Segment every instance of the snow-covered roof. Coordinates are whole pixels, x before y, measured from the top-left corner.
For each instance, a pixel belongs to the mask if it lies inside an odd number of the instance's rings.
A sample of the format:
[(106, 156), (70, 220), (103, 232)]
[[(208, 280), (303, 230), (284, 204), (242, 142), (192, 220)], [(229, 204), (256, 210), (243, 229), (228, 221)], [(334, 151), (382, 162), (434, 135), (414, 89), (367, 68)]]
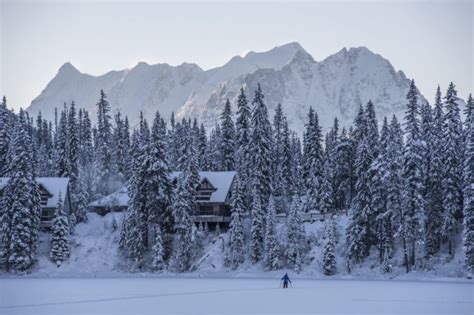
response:
[(124, 187), (109, 195), (95, 201), (89, 204), (90, 207), (120, 207), (127, 206), (129, 200), (128, 191), (126, 187)]
[[(47, 201), (47, 205), (42, 205), (42, 207), (51, 208), (56, 208), (58, 200), (59, 192), (61, 192), (61, 196), (64, 204), (66, 197), (69, 182), (69, 178), (61, 177), (37, 177), (36, 179), (37, 183), (43, 187), (51, 196)], [(0, 189), (3, 189), (9, 180), (9, 177), (2, 177), (0, 180)]]
[[(202, 183), (203, 179), (207, 179), (216, 190), (212, 194), (208, 202), (225, 202), (230, 189), (234, 178), (237, 172), (234, 171), (224, 171), (220, 172), (198, 172)], [(171, 179), (177, 178), (182, 172), (171, 172)]]
[[(202, 183), (206, 178), (215, 189), (212, 193), (209, 200), (199, 202), (211, 202), (224, 203), (231, 188), (232, 183), (236, 173), (235, 171), (227, 171), (223, 172), (198, 172)], [(89, 204), (90, 207), (124, 207), (128, 205), (129, 198), (127, 188), (124, 187), (109, 195), (95, 201)], [(171, 180), (178, 178), (181, 172), (172, 172), (170, 175)]]

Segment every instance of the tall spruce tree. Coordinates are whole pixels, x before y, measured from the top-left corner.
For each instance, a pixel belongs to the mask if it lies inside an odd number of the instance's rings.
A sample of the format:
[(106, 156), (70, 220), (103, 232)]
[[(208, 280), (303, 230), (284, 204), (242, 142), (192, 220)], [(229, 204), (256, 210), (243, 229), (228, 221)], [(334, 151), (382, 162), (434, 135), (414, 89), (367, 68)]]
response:
[(99, 102), (96, 104), (97, 108), (97, 130), (96, 153), (96, 165), (97, 173), (95, 187), (96, 185), (96, 195), (103, 196), (110, 194), (112, 191), (113, 187), (111, 187), (111, 180), (114, 173), (112, 149), (112, 132), (110, 112), (110, 105), (107, 100), (107, 96), (101, 89)]
[(251, 111), (242, 86), (237, 101), (237, 107), (236, 130), (235, 153), (236, 170), (238, 173), (241, 180), (245, 187), (249, 187), (250, 166), (249, 163), (251, 154), (250, 149), (250, 127)]
[(189, 271), (192, 265), (192, 259), (193, 255), (192, 246), (192, 232), (193, 224), (191, 216), (194, 205), (194, 192), (190, 187), (192, 186), (191, 181), (191, 173), (186, 169), (179, 177), (178, 184), (173, 205), (175, 225), (175, 243), (174, 256), (172, 264), (175, 270), (179, 272)]
[(443, 188), (444, 174), (444, 150), (445, 118), (441, 96), (441, 92), (438, 85), (433, 112), (433, 120), (431, 136), (428, 140), (427, 147), (430, 148), (430, 169), (427, 177), (425, 190), (427, 199), (425, 203), (426, 204), (425, 253), (427, 257), (434, 255), (439, 252), (442, 235), (442, 228), (444, 208), (444, 192)]
[(61, 111), (59, 123), (55, 137), (55, 150), (56, 148), (55, 157), (55, 165), (56, 173), (58, 177), (68, 177), (70, 173), (69, 153), (68, 142), (68, 132), (67, 113), (67, 109), (65, 104), (63, 111)]
[(305, 241), (306, 243), (305, 237), (304, 226), (302, 225), (301, 212), (301, 202), (299, 196), (295, 195), (293, 198), (292, 202), (287, 218), (287, 240), (286, 257), (290, 267), (292, 267), (296, 272), (300, 272), (302, 268), (302, 264), (304, 251)]
[(72, 224), (83, 221), (85, 216), (85, 210), (83, 203), (78, 207), (81, 200), (81, 195), (79, 179), (79, 150), (78, 127), (76, 115), (76, 110), (74, 101), (73, 101), (68, 111), (67, 127), (68, 127), (67, 135), (68, 163), (68, 173), (71, 196), (71, 200), (73, 216)]
[(306, 211), (316, 211), (320, 210), (320, 206), (323, 183), (324, 157), (322, 142), (322, 134), (317, 113), (315, 113), (311, 107), (308, 116), (308, 122), (306, 126), (306, 131), (304, 135), (303, 170), (303, 176), (306, 188)]
[(336, 258), (335, 251), (336, 241), (335, 228), (333, 218), (327, 221), (324, 233), (323, 254), (322, 266), (324, 274), (329, 276), (335, 274), (336, 270)]
[(423, 198), (422, 159), (423, 149), (422, 140), (420, 134), (420, 122), (419, 118), (420, 112), (418, 101), (417, 90), (413, 79), (407, 96), (408, 103), (405, 118), (405, 133), (406, 141), (404, 149), (403, 174), (404, 181), (403, 196), (402, 216), (399, 235), (403, 238), (404, 248), (405, 265), (407, 272), (415, 265), (416, 258), (417, 246), (423, 238), (424, 207)]
[(274, 270), (278, 269), (280, 264), (279, 259), (279, 247), (276, 236), (276, 226), (275, 219), (276, 213), (275, 202), (273, 196), (270, 196), (267, 213), (266, 219), (265, 240), (264, 238), (265, 243), (264, 263), (268, 270)]
[(242, 181), (240, 179), (239, 175), (237, 175), (234, 181), (232, 196), (231, 211), (230, 234), (230, 242), (229, 261), (232, 268), (236, 269), (239, 265), (243, 263), (245, 259), (244, 250), (245, 241), (244, 236), (244, 227), (243, 225), (245, 209), (243, 185)]
[(266, 106), (263, 101), (264, 96), (259, 83), (252, 103), (254, 106), (251, 119), (251, 136), (250, 141), (252, 165), (252, 184), (254, 185), (255, 193), (258, 194), (264, 208), (268, 202), (271, 191), (271, 187), (272, 147), (271, 126), (268, 117), (268, 111)]
[(173, 224), (173, 216), (170, 208), (171, 202), (171, 184), (168, 177), (170, 173), (165, 154), (165, 146), (166, 124), (157, 111), (154, 119), (151, 132), (149, 146), (148, 144), (145, 156), (142, 162), (143, 167), (145, 167), (143, 175), (146, 179), (143, 188), (147, 193), (146, 206), (148, 213), (148, 221), (154, 223), (161, 222), (165, 233), (171, 233)]
[(0, 176), (6, 176), (8, 171), (8, 159), (7, 161), (9, 143), (12, 136), (12, 125), (11, 118), (12, 114), (10, 112), (7, 107), (7, 101), (4, 95), (2, 101), (0, 104), (0, 126), (3, 126), (0, 129)]
[(264, 226), (264, 211), (262, 208), (262, 203), (260, 195), (257, 191), (257, 185), (254, 185), (253, 192), (253, 197), (251, 213), (251, 231), (250, 258), (253, 263), (259, 262), (263, 258), (264, 254), (264, 233), (265, 235)]
[(165, 267), (164, 250), (161, 230), (158, 224), (155, 227), (155, 232), (154, 230), (155, 235), (154, 242), (152, 249), (152, 258), (151, 267), (153, 271), (160, 271), (164, 269)]
[(51, 225), (51, 232), (50, 243), (51, 241), (50, 259), (59, 267), (63, 261), (64, 261), (68, 258), (70, 254), (69, 235), (69, 224), (68, 217), (63, 207), (63, 200), (60, 192), (59, 195), (53, 219)]
[(465, 257), (465, 262), (468, 269), (471, 273), (474, 272), (474, 120), (471, 115), (471, 120), (469, 128), (467, 128), (467, 137), (466, 139), (464, 169), (464, 190), (465, 198), (464, 205), (463, 238)]
[(2, 226), (0, 238), (3, 242), (0, 246), (0, 259), (5, 269), (15, 272), (29, 272), (34, 265), (37, 246), (41, 208), (40, 203), (39, 187), (34, 178), (34, 173), (32, 161), (32, 141), (27, 130), (27, 119), (24, 111), (21, 108), (10, 144), (11, 168), (11, 176), (3, 190), (1, 221)]
[(442, 231), (448, 243), (448, 252), (450, 256), (454, 254), (453, 243), (457, 228), (458, 219), (462, 217), (462, 167), (463, 137), (462, 124), (460, 116), (460, 112), (458, 102), (457, 92), (453, 83), (451, 83), (447, 91), (445, 98), (445, 106), (446, 110), (445, 117), (446, 130), (444, 141), (444, 149), (445, 153), (444, 158), (444, 194), (445, 198), (444, 200), (445, 216)]
[(230, 101), (227, 99), (223, 110), (221, 114), (221, 130), (222, 134), (221, 135), (220, 148), (222, 160), (222, 171), (231, 171), (235, 169), (235, 129), (234, 124), (232, 119), (232, 115)]

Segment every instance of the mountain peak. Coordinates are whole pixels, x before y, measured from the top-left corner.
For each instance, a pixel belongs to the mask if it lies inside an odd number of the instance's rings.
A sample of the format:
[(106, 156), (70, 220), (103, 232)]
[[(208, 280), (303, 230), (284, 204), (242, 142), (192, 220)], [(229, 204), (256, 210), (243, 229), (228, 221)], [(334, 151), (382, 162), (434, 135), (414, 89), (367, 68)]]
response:
[(61, 73), (79, 73), (79, 72), (70, 62), (66, 62), (59, 68), (58, 72)]

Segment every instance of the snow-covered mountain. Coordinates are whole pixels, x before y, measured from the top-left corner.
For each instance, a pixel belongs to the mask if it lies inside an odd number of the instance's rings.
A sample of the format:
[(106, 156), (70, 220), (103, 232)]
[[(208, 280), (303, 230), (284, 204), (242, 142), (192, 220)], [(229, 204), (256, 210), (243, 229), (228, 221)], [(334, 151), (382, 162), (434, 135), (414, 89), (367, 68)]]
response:
[(336, 115), (345, 124), (352, 122), (360, 104), (364, 104), (370, 99), (374, 102), (379, 115), (400, 115), (404, 112), (409, 81), (402, 71), (396, 71), (388, 60), (364, 47), (344, 49), (318, 62), (297, 43), (290, 43), (261, 53), (250, 52), (243, 57), (239, 56), (234, 57), (223, 66), (205, 71), (195, 64), (184, 63), (178, 66), (163, 64), (149, 65), (141, 61), (132, 69), (109, 72), (101, 76), (93, 76), (81, 73), (69, 63), (64, 64), (53, 79), (37, 98), (33, 100), (28, 111), (35, 116), (40, 110), (45, 118), (53, 118), (55, 107), (59, 107), (74, 100), (78, 106), (93, 111), (101, 88), (105, 91), (114, 110), (118, 109), (134, 123), (142, 110), (150, 119), (157, 109), (166, 118), (176, 111), (177, 117), (196, 117), (206, 125), (212, 127), (218, 119), (226, 99), (234, 101), (242, 85), (247, 91), (247, 96), (251, 100), (257, 84), (261, 84), (270, 113), (280, 102), (288, 117), (291, 127), (300, 133), (303, 129), (308, 109), (312, 105), (318, 113), (323, 127), (331, 125)]

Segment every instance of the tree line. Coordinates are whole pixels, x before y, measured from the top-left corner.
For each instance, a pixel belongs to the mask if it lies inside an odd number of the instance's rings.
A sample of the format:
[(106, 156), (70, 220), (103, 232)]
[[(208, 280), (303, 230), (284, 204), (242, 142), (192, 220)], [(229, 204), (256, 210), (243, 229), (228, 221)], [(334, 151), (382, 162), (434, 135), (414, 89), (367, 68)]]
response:
[[(345, 258), (348, 271), (371, 255), (377, 255), (384, 273), (393, 270), (395, 251), (401, 251), (407, 273), (432, 256), (444, 254), (451, 259), (458, 244), (457, 237), (462, 231), (467, 268), (474, 268), (474, 170), (473, 99), (469, 95), (463, 121), (455, 86), (451, 83), (443, 98), (438, 86), (433, 105), (419, 101), (414, 80), (408, 92), (405, 116), (402, 123), (395, 117), (384, 117), (380, 124), (375, 115), (376, 105), (370, 101), (359, 109), (352, 126), (341, 128), (336, 117), (332, 127), (324, 135), (317, 113), (310, 107), (302, 139), (290, 127), (280, 104), (271, 119), (264, 101), (264, 95), (259, 85), (250, 102), (243, 87), (237, 98), (234, 115), (229, 99), (224, 105), (219, 122), (209, 131), (195, 119), (176, 120), (174, 113), (168, 123), (157, 111), (150, 127), (143, 112), (135, 128), (117, 111), (113, 113), (103, 90), (96, 106), (96, 123), (92, 124), (88, 111), (76, 108), (74, 101), (55, 113), (55, 122), (46, 121), (39, 113), (35, 120), (22, 110), (17, 114), (7, 109), (5, 97), (0, 108), (0, 176), (11, 177), (2, 193), (0, 220), (0, 261), (3, 268), (12, 271), (27, 271), (34, 267), (40, 216), (38, 188), (33, 178), (40, 176), (69, 177), (73, 210), (70, 220), (63, 220), (64, 211), (58, 207), (52, 230), (52, 260), (58, 264), (68, 256), (67, 240), (75, 225), (86, 220), (87, 203), (127, 185), (130, 200), (121, 228), (120, 251), (133, 268), (160, 270), (166, 268), (180, 272), (192, 270), (200, 234), (192, 219), (200, 171), (236, 171), (237, 175), (233, 185), (228, 243), (224, 252), (226, 264), (235, 269), (247, 260), (253, 263), (261, 263), (269, 270), (290, 266), (298, 271), (304, 267), (310, 247), (301, 218), (302, 212), (320, 212), (328, 218), (324, 234), (322, 268), (327, 275), (336, 272), (335, 250), (338, 239), (335, 226), (337, 216), (347, 215), (350, 220), (345, 232)], [(278, 236), (276, 213), (286, 213), (285, 236)], [(182, 171), (175, 186), (169, 178), (170, 171)]]

